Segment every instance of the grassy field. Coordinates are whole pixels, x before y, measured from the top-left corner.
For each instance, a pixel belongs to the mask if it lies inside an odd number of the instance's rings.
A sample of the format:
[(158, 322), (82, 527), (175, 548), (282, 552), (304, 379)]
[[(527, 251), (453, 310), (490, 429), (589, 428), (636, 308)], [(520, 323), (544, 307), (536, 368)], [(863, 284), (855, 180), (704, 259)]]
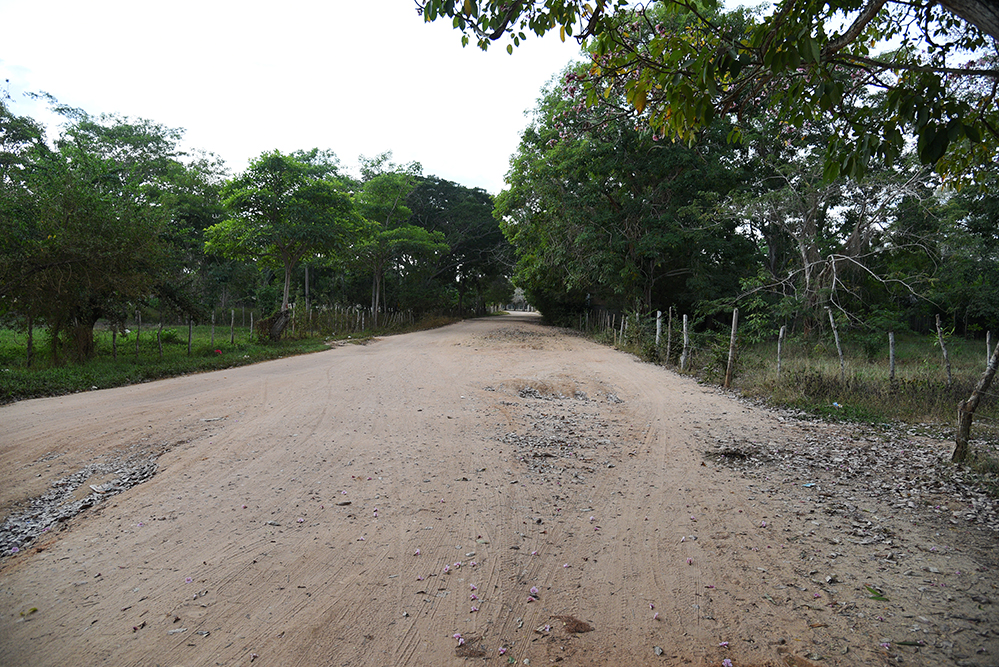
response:
[(213, 341), (211, 325), (194, 326), (189, 355), (187, 326), (164, 327), (158, 343), (156, 327), (150, 327), (139, 332), (137, 348), (135, 331), (113, 338), (109, 330), (98, 328), (95, 333), (96, 355), (85, 364), (53, 364), (47, 349), (48, 337), (44, 329), (36, 329), (34, 333), (35, 358), (32, 369), (26, 367), (27, 334), (10, 329), (0, 329), (0, 404), (30, 398), (50, 396), (121, 386), (192, 373), (224, 369), (294, 355), (311, 353), (327, 349), (333, 340), (363, 340), (373, 336), (442, 326), (456, 320), (448, 317), (431, 317), (413, 322), (396, 322), (376, 330), (342, 327), (339, 332), (314, 330), (305, 335), (309, 328), (300, 324), (293, 335), (290, 330), (280, 342), (261, 341), (246, 327), (235, 327), (231, 338), (229, 325), (216, 326)]

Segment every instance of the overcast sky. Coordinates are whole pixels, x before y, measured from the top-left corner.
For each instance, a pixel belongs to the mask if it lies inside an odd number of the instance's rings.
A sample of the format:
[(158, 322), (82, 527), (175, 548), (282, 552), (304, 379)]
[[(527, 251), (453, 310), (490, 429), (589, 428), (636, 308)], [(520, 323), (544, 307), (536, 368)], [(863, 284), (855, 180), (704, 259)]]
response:
[(446, 20), (424, 25), (411, 0), (286, 0), (280, 3), (251, 0), (173, 0), (159, 4), (137, 0), (0, 0), (0, 83), (8, 78), (13, 112), (44, 120), (42, 109), (24, 99), (24, 91), (44, 91), (91, 114), (108, 113), (144, 118), (186, 130), (186, 145), (219, 154), (233, 172), (243, 171), (250, 159), (267, 150), (332, 149), (348, 169), (355, 169), (358, 157), (393, 150), (395, 162), (421, 161), (426, 173), (498, 194), (522, 130), (544, 84), (579, 53), (575, 41), (560, 42), (556, 33), (539, 40), (533, 35), (511, 56), (498, 46), (483, 54), (474, 44), (462, 49), (459, 34)]

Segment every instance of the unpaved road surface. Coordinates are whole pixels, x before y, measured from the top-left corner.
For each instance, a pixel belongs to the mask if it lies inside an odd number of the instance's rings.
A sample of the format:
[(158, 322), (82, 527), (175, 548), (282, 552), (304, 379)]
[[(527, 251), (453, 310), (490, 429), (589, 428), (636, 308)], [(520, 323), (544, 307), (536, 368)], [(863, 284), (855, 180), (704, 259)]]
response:
[[(996, 533), (979, 518), (938, 498), (881, 492), (888, 482), (871, 476), (878, 438), (762, 410), (632, 357), (540, 325), (532, 316), (506, 316), (230, 370), (65, 397), (27, 401), (0, 408), (0, 510), (25, 524), (46, 523), (38, 538), (7, 548), (0, 563), (0, 665), (250, 665), (392, 666), (397, 665), (723, 665), (999, 665)], [(912, 437), (900, 445), (921, 470), (946, 453), (947, 443)], [(840, 454), (830, 467), (797, 448), (828, 449)], [(48, 512), (24, 519), (33, 499)], [(746, 464), (766, 450), (770, 463)]]

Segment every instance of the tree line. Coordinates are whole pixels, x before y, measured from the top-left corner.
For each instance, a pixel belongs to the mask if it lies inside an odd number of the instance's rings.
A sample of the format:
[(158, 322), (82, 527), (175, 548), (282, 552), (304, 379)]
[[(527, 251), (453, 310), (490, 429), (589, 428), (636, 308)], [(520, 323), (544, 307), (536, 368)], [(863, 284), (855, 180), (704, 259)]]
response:
[(493, 200), (487, 192), (423, 174), (419, 164), (395, 165), (390, 152), (361, 160), (360, 178), (347, 173), (332, 150), (266, 151), (235, 177), (212, 154), (186, 154), (178, 148), (183, 132), (151, 121), (110, 115), (95, 116), (48, 99), (52, 107), (65, 121), (57, 137), (48, 142), (43, 126), (33, 119), (12, 113), (5, 100), (0, 100), (0, 321), (30, 331), (45, 328), (52, 362), (85, 361), (94, 355), (94, 326), (100, 321), (120, 332), (137, 308), (150, 308), (167, 318), (204, 323), (214, 309), (248, 305), (266, 316), (264, 334), (278, 339), (289, 321), (291, 300), (304, 298), (316, 306), (368, 309), (376, 324), (379, 313), (404, 309), (416, 313), (483, 311), (486, 303), (502, 303), (513, 294), (507, 276), (513, 255), (492, 214)]
[(557, 32), (580, 39), (585, 61), (571, 66), (544, 91), (511, 164), (507, 189), (498, 197), (496, 212), (519, 257), (514, 280), (552, 321), (572, 323), (593, 306), (645, 314), (670, 310), (693, 314), (698, 326), (724, 328), (733, 306), (741, 309), (743, 337), (772, 337), (784, 325), (791, 335), (811, 333), (835, 320), (858, 330), (930, 330), (939, 314), (951, 330), (967, 334), (999, 327), (999, 130), (997, 26), (964, 16), (981, 2), (956, 10), (930, 3), (777, 3), (769, 15), (743, 9), (728, 12), (709, 2), (585, 3), (568, 0), (505, 3), (432, 0), (417, 3), (428, 21), (450, 16), (467, 44), (473, 38), (482, 49), (507, 39), (510, 52), (531, 33)]

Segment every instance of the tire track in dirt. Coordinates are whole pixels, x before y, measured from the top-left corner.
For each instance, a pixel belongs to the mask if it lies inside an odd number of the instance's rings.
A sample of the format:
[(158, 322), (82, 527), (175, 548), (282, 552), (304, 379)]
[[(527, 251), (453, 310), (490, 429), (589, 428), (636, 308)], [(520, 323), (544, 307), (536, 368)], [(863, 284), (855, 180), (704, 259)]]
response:
[[(718, 665), (727, 657), (740, 667), (781, 664), (790, 655), (803, 667), (821, 653), (824, 665), (886, 664), (881, 638), (907, 636), (902, 613), (876, 621), (869, 601), (833, 606), (833, 595), (856, 597), (885, 568), (863, 547), (822, 545), (832, 536), (823, 507), (784, 491), (777, 482), (705, 461), (702, 454), (719, 438), (784, 442), (790, 450), (803, 432), (794, 425), (633, 358), (520, 318), (492, 318), (303, 357), (116, 390), (0, 407), (0, 421), (16, 426), (0, 432), (0, 505), (11, 506), (69, 469), (128, 448), (177, 443), (162, 454), (155, 477), (68, 521), (67, 528), (0, 562), (0, 592), (8, 612), (0, 617), (0, 664), (201, 664), (465, 665), (455, 633), (466, 638), (465, 655), (568, 665)], [(927, 591), (927, 608), (940, 615), (954, 611), (942, 590)], [(855, 584), (835, 587), (811, 584), (829, 571)], [(593, 632), (571, 633), (563, 621), (573, 616), (593, 625)], [(823, 549), (843, 552), (836, 570), (822, 569)], [(941, 570), (945, 557), (927, 553), (919, 562)], [(991, 665), (989, 652), (967, 664)], [(965, 570), (970, 557), (948, 553)], [(940, 664), (911, 654), (910, 664)], [(999, 652), (991, 635), (982, 647)]]

